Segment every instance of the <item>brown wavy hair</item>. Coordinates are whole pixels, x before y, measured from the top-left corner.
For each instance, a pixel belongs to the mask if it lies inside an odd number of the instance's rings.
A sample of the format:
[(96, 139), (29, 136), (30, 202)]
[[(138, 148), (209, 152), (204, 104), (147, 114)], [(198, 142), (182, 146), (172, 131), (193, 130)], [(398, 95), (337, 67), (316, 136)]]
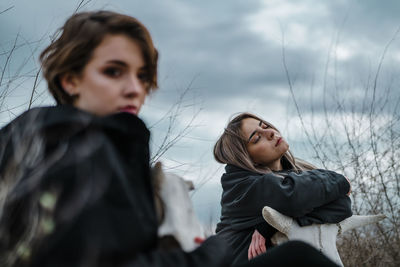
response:
[(70, 73), (79, 75), (90, 60), (94, 51), (107, 34), (122, 34), (137, 42), (142, 51), (148, 77), (148, 92), (158, 87), (157, 80), (157, 69), (158, 53), (154, 45), (149, 32), (146, 27), (135, 18), (125, 15), (109, 11), (97, 11), (95, 12), (83, 12), (72, 15), (66, 22), (63, 27), (58, 30), (57, 35), (60, 35), (40, 54), (40, 60), (44, 76), (47, 81), (49, 90), (58, 104), (73, 104), (74, 97), (67, 94), (60, 84), (60, 78), (63, 74)]
[[(257, 173), (266, 173), (271, 172), (270, 168), (256, 164), (252, 160), (248, 152), (246, 145), (246, 139), (242, 133), (242, 121), (247, 118), (252, 118), (262, 122), (279, 132), (277, 128), (270, 123), (251, 113), (244, 112), (231, 119), (223, 133), (217, 141), (214, 147), (214, 158), (220, 163), (225, 164), (229, 164)], [(294, 157), (290, 150), (289, 150), (282, 156), (281, 161), (283, 169), (287, 170), (291, 169), (297, 172), (304, 170), (308, 170), (315, 169), (316, 167), (305, 161)]]

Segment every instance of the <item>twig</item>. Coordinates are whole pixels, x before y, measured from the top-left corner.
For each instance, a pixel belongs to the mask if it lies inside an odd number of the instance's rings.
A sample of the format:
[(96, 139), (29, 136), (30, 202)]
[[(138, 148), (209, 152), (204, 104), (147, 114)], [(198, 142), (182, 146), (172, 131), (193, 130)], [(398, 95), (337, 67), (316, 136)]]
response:
[[(319, 152), (315, 145), (311, 140), (311, 138), (305, 126), (302, 114), (296, 100), (293, 88), (291, 79), (286, 62), (285, 46), (284, 41), (284, 33), (282, 28), (281, 32), (282, 34), (282, 61), (286, 77), (291, 95), (298, 115), (303, 129), (304, 129), (306, 135), (309, 142), (313, 148), (317, 156), (320, 157)], [(324, 166), (326, 168), (322, 159), (321, 162)]]
[(13, 8), (15, 7), (13, 6), (10, 7), (2, 11), (0, 11), (0, 15), (12, 9)]

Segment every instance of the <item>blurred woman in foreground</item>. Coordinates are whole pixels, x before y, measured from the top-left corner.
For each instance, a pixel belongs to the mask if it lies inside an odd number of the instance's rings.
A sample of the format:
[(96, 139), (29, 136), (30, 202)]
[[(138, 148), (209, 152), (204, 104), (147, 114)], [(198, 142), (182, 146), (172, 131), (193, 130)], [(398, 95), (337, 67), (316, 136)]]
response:
[(79, 13), (70, 17), (60, 31), (59, 37), (42, 52), (40, 58), (44, 75), (57, 106), (36, 108), (25, 112), (3, 128), (0, 133), (0, 171), (1, 175), (0, 214), (0, 266), (7, 266), (210, 266), (224, 266), (226, 247), (216, 236), (207, 240), (193, 252), (187, 254), (180, 249), (165, 251), (157, 249), (157, 220), (154, 206), (149, 163), (149, 132), (144, 123), (137, 117), (147, 95), (157, 88), (157, 53), (148, 30), (135, 18), (112, 12), (100, 11)]

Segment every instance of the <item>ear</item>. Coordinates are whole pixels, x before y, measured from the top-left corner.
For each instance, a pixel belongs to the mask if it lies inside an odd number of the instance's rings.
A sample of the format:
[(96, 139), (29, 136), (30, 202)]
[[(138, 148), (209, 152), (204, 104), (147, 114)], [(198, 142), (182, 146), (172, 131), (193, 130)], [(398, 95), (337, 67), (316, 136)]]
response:
[(74, 96), (79, 95), (80, 91), (79, 90), (79, 79), (76, 74), (70, 73), (65, 73), (67, 74), (63, 74), (60, 78), (60, 83), (65, 92), (71, 96)]

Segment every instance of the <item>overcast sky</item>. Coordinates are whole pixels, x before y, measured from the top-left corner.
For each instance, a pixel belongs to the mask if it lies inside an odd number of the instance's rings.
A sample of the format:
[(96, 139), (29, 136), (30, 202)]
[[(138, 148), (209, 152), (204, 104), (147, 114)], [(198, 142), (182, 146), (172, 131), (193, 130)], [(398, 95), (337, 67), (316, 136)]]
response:
[[(377, 86), (377, 93), (389, 91), (391, 104), (398, 100), (400, 93), (399, 85), (400, 41), (396, 39), (400, 23), (400, 1), (394, 0), (325, 1), (317, 0), (201, 0), (125, 0), (92, 0), (80, 10), (109, 9), (136, 17), (148, 27), (160, 54), (159, 90), (148, 99), (141, 116), (152, 129), (152, 151), (156, 151), (164, 136), (169, 122), (168, 115), (178, 113), (171, 135), (172, 139), (189, 125), (185, 135), (161, 158), (168, 168), (172, 168), (199, 184), (206, 179), (210, 180), (195, 196), (196, 206), (204, 210), (203, 214), (219, 205), (219, 180), (224, 168), (213, 160), (212, 147), (232, 114), (243, 111), (250, 111), (260, 115), (277, 126), (287, 138), (295, 154), (312, 161), (312, 157), (302, 144), (305, 139), (297, 114), (283, 64), (283, 50), (295, 97), (303, 117), (323, 120), (325, 111), (333, 117), (337, 101), (350, 105), (369, 98), (372, 93), (370, 89), (386, 46), (387, 50), (384, 58)], [(38, 63), (38, 54), (49, 42), (50, 37), (54, 32), (76, 8), (80, 1), (33, 0), (0, 0), (0, 23), (0, 67), (4, 74), (0, 90), (7, 95), (1, 107), (0, 120), (2, 125), (27, 108)], [(46, 91), (46, 83), (42, 80), (34, 97), (36, 105), (54, 104)], [(7, 59), (16, 39), (16, 48), (11, 58)], [(368, 111), (355, 105), (359, 114)], [(6, 61), (8, 67), (3, 71)]]

